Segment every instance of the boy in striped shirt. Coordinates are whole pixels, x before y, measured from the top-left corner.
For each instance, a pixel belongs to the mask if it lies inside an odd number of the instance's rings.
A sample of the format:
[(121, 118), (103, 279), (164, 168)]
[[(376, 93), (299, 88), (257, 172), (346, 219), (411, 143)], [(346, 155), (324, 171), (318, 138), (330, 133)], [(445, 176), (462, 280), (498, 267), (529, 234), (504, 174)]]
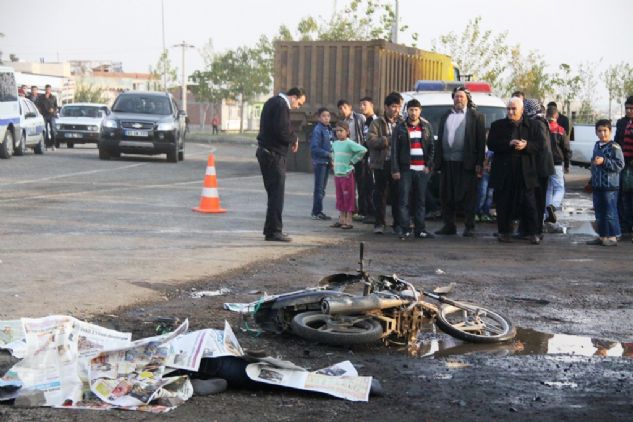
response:
[(399, 235), (403, 240), (411, 236), (410, 221), (412, 215), (414, 222), (414, 235), (418, 238), (433, 238), (434, 236), (425, 229), (425, 200), (427, 185), (431, 175), (434, 149), (432, 128), (429, 122), (420, 116), (422, 108), (418, 100), (412, 99), (407, 104), (407, 119), (397, 125), (392, 135), (391, 152), (392, 176), (394, 180), (399, 180), (400, 228)]

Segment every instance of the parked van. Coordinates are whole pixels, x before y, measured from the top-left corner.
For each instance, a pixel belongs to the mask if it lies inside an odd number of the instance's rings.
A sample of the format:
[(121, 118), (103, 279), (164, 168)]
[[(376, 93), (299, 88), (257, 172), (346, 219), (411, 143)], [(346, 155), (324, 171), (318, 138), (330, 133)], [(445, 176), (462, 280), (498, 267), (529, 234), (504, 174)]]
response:
[(18, 92), (14, 70), (8, 67), (0, 66), (0, 158), (9, 158), (14, 154), (16, 134), (20, 134), (20, 111), (18, 97)]
[[(595, 130), (595, 126), (592, 124), (573, 124), (574, 132), (574, 140), (570, 142), (571, 152), (572, 150), (571, 164), (585, 168), (589, 168), (591, 164), (591, 159), (596, 141), (598, 140)], [(614, 131), (612, 136), (615, 136)]]

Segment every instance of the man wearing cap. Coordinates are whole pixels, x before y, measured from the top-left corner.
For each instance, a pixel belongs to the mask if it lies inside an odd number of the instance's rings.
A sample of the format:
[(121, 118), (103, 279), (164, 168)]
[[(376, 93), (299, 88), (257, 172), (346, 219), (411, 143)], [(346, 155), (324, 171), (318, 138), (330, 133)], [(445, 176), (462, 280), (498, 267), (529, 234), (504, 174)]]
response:
[(537, 219), (543, 217), (538, 215), (535, 194), (535, 189), (538, 185), (538, 177), (535, 160), (546, 140), (540, 126), (524, 117), (524, 107), (523, 102), (520, 98), (512, 97), (507, 105), (507, 117), (493, 122), (488, 135), (488, 148), (495, 153), (490, 176), (490, 183), (494, 189), (494, 195), (497, 208), (498, 240), (506, 243), (512, 241), (511, 236), (513, 229), (513, 222), (518, 216), (524, 221), (526, 234), (531, 243), (540, 244)]
[(258, 147), (256, 154), (260, 167), (267, 196), (267, 213), (263, 233), (266, 241), (275, 241), (290, 242), (291, 238), (282, 232), (282, 216), (284, 201), (286, 166), (286, 160), (289, 148), (294, 154), (298, 149), (298, 139), (293, 130), (290, 120), (290, 110), (299, 108), (305, 103), (306, 93), (302, 88), (294, 87), (285, 93), (281, 93), (267, 100), (263, 107), (261, 112), (259, 133), (257, 137)]
[(442, 215), (444, 226), (435, 234), (446, 235), (456, 234), (455, 217), (457, 206), (462, 204), (465, 217), (465, 228), (462, 236), (469, 237), (474, 237), (476, 199), (478, 180), (482, 175), (485, 150), (485, 122), (483, 114), (476, 111), (469, 91), (464, 87), (458, 87), (453, 91), (452, 96), (454, 104), (453, 108), (442, 115), (439, 125), (435, 157), (435, 171), (440, 173), (440, 197), (442, 205)]

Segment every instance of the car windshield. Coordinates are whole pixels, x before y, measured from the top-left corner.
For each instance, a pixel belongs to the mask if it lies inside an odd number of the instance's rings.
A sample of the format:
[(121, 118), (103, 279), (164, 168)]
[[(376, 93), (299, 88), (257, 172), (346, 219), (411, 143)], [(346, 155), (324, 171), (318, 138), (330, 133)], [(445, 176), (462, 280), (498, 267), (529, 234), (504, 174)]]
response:
[(167, 115), (171, 114), (170, 103), (168, 97), (147, 96), (123, 95), (118, 98), (112, 108), (112, 111), (116, 112), (133, 113), (148, 114)]
[(0, 75), (0, 102), (17, 101), (17, 90), (16, 86), (15, 77), (13, 73), (7, 72), (2, 72)]
[(60, 112), (61, 117), (82, 117), (97, 118), (101, 117), (100, 108), (96, 107), (86, 106), (64, 106)]
[[(446, 105), (444, 106), (422, 106), (422, 116), (430, 122), (434, 131), (438, 130), (440, 119), (445, 112), (451, 108), (451, 106)], [(485, 115), (485, 126), (488, 130), (492, 122), (506, 117), (506, 111), (505, 107), (489, 106), (478, 106), (476, 110)]]

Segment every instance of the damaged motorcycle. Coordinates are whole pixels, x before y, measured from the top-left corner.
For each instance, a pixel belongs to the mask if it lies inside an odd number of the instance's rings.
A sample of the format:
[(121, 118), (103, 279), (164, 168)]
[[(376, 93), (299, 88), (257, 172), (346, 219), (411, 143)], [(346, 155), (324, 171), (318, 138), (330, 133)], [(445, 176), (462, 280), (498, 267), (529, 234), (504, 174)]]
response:
[[(446, 295), (450, 289), (437, 289), (433, 292), (419, 290), (410, 283), (394, 274), (375, 277), (365, 270), (364, 255), (364, 243), (360, 242), (359, 268), (356, 274), (339, 273), (328, 276), (320, 281), (318, 286), (297, 291), (264, 298), (256, 304), (253, 315), (256, 323), (265, 331), (279, 333), (290, 332), (305, 339), (325, 344), (346, 346), (370, 343), (381, 340), (386, 344), (414, 344), (419, 332), (425, 325), (434, 323), (444, 332), (461, 340), (476, 343), (496, 343), (511, 340), (516, 334), (516, 328), (506, 317), (499, 313), (475, 304), (449, 299)], [(425, 300), (425, 298), (433, 299), (434, 303)]]

